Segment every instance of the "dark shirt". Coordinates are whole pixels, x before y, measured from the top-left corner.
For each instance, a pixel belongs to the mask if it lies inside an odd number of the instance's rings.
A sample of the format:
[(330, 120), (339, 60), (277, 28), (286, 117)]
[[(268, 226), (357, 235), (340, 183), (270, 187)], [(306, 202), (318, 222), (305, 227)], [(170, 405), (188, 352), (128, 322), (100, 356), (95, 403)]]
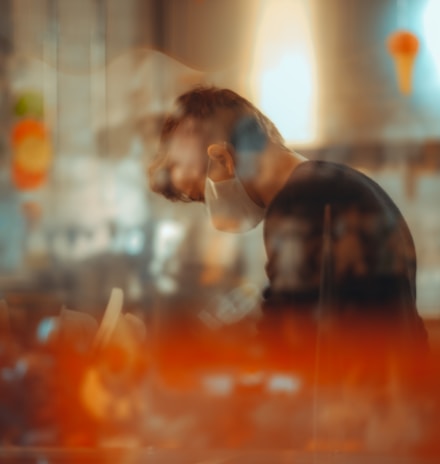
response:
[(286, 310), (299, 313), (338, 314), (343, 318), (358, 316), (366, 320), (402, 327), (416, 337), (426, 340), (426, 333), (416, 307), (416, 254), (413, 240), (407, 224), (397, 206), (379, 185), (363, 174), (347, 166), (321, 161), (309, 161), (301, 164), (292, 173), (283, 189), (277, 194), (268, 208), (264, 228), (264, 238), (268, 260), (266, 270), (270, 284), (265, 293), (264, 312), (269, 315)]

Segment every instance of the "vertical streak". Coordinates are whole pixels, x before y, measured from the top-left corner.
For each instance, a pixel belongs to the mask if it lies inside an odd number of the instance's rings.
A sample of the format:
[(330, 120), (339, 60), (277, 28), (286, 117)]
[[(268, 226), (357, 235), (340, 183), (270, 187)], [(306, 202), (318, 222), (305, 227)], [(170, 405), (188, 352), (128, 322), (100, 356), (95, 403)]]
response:
[(104, 155), (107, 156), (109, 152), (108, 117), (108, 110), (109, 106), (108, 101), (108, 70), (107, 66), (108, 58), (108, 19), (107, 15), (108, 11), (107, 4), (107, 0), (100, 0), (99, 5), (99, 14), (98, 19), (99, 23), (99, 35), (103, 59), (101, 64), (104, 68), (103, 75), (104, 97), (104, 132), (105, 136), (104, 149)]
[(330, 204), (326, 204), (324, 211), (323, 232), (323, 242), (321, 272), (320, 289), (319, 318), (327, 319), (329, 306), (332, 302), (332, 248), (331, 225), (332, 218), (331, 217), (331, 208)]
[[(44, 92), (44, 118), (46, 127), (50, 128), (53, 157), (52, 166), (52, 170), (56, 160), (59, 151), (59, 137), (58, 122), (60, 111), (59, 84), (58, 60), (59, 56), (59, 43), (58, 0), (46, 0), (46, 28), (43, 46), (43, 52), (44, 62), (43, 66)], [(51, 109), (50, 107), (52, 102), (54, 103), (53, 112), (53, 120), (49, 117)], [(53, 188), (56, 184), (54, 176), (50, 176)]]
[[(152, 13), (149, 23), (152, 28), (153, 47), (162, 53), (166, 53), (167, 42), (166, 37), (166, 8), (164, 0), (153, 0)], [(161, 80), (161, 76), (163, 71), (163, 63), (161, 60), (157, 70), (151, 78), (154, 80), (154, 85), (159, 96), (158, 101), (160, 101), (162, 107), (164, 107), (167, 97), (165, 94), (166, 90)]]
[(7, 62), (9, 57), (14, 51), (14, 19), (13, 6), (10, 1), (2, 3), (2, 9), (0, 17), (0, 29), (1, 33), (0, 42), (0, 118), (3, 124), (0, 128), (0, 167), (3, 168), (3, 164), (6, 160), (9, 162), (11, 156), (7, 149), (8, 143), (8, 139), (11, 128), (12, 121), (12, 117), (10, 109), (12, 104), (11, 86), (10, 77), (8, 74)]
[(315, 445), (314, 461), (316, 458), (316, 452), (318, 451), (319, 435), (319, 384), (322, 342), (321, 337), (328, 327), (329, 322), (329, 310), (331, 310), (332, 298), (332, 249), (331, 226), (331, 205), (327, 204), (324, 210), (322, 245), (321, 276), (320, 284), (318, 314), (316, 322), (317, 326), (314, 373), (313, 398), (313, 438)]
[[(91, 79), (91, 96), (92, 102), (91, 107), (94, 108), (94, 115), (99, 123), (101, 116), (103, 121), (103, 127), (99, 127), (104, 135), (98, 149), (98, 155), (105, 157), (108, 153), (108, 91), (107, 68), (107, 42), (108, 38), (107, 17), (108, 12), (107, 5), (107, 0), (94, 0), (95, 7), (94, 10), (94, 21), (95, 27), (92, 33), (91, 44), (91, 63), (90, 67)], [(102, 103), (102, 108), (98, 108), (100, 103)], [(98, 103), (93, 104), (93, 100)], [(103, 95), (102, 99), (98, 98)]]
[(153, 7), (153, 17), (151, 23), (153, 26), (153, 40), (154, 45), (159, 51), (164, 52), (166, 44), (165, 41), (165, 11), (164, 4), (163, 0), (154, 0)]

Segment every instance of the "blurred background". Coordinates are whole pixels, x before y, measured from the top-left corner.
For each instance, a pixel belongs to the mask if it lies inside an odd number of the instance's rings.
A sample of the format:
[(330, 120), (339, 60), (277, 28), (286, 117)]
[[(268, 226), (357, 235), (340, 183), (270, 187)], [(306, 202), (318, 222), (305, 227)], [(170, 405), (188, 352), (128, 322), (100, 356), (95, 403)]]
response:
[[(440, 28), (440, 0), (0, 0), (0, 462), (3, 445), (73, 447), (107, 445), (213, 448), (276, 446), (316, 450), (320, 442), (306, 441), (316, 433), (318, 396), (323, 413), (324, 449), (337, 451), (367, 449), (372, 451), (419, 449), (421, 436), (438, 452), (438, 387), (427, 377), (430, 395), (405, 396), (392, 381), (378, 395), (361, 377), (356, 388), (323, 393), (309, 387), (298, 373), (269, 365), (269, 372), (258, 371), (253, 363), (262, 353), (251, 344), (230, 344), (225, 353), (240, 366), (206, 366), (196, 382), (187, 378), (203, 364), (204, 356), (183, 337), (168, 337), (156, 377), (147, 342), (169, 324), (191, 321), (213, 333), (248, 316), (258, 316), (261, 292), (266, 284), (262, 226), (242, 235), (221, 233), (212, 228), (203, 204), (174, 204), (150, 192), (145, 171), (156, 150), (161, 123), (178, 95), (199, 83), (228, 87), (248, 98), (276, 123), (291, 148), (310, 158), (343, 162), (365, 172), (383, 186), (403, 212), (412, 231), (418, 255), (418, 307), (428, 329), (431, 345), (440, 348)], [(124, 290), (123, 311), (146, 322), (144, 328), (135, 317), (124, 319), (121, 346), (97, 356), (80, 342), (97, 328), (114, 286)], [(56, 345), (57, 317), (73, 325), (73, 352)], [(131, 323), (139, 329), (141, 343), (126, 326)], [(360, 429), (364, 446), (349, 437)], [(401, 43), (394, 34), (403, 30), (408, 32)]]
[[(276, 123), (291, 147), (311, 158), (343, 162), (362, 170), (379, 182), (398, 204), (412, 229), (418, 254), (418, 307), (433, 333), (440, 315), (440, 179), (440, 36), (436, 19), (440, 13), (440, 0), (75, 0), (0, 0), (0, 290), (10, 306), (33, 311), (58, 312), (62, 306), (100, 316), (113, 286), (124, 289), (126, 308), (145, 318), (187, 314), (206, 324), (223, 325), (237, 320), (258, 306), (258, 296), (265, 283), (264, 252), (260, 228), (239, 236), (216, 232), (209, 223), (203, 205), (174, 205), (149, 192), (145, 170), (156, 149), (159, 126), (177, 95), (199, 83), (228, 87), (249, 98)], [(412, 86), (404, 91), (399, 88), (395, 56), (389, 50), (390, 35), (402, 29), (412, 32), (419, 42), (411, 72)]]

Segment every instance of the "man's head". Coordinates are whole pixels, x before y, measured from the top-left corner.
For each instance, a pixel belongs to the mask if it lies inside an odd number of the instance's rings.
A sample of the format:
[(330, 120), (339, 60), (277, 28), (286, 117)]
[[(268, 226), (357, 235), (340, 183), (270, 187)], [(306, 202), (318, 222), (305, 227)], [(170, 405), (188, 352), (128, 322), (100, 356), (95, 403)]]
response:
[(230, 90), (213, 87), (198, 87), (178, 97), (176, 103), (176, 110), (165, 120), (161, 133), (159, 150), (149, 167), (150, 189), (174, 201), (204, 201), (205, 182), (209, 166), (209, 177), (216, 182), (227, 179), (238, 173), (239, 177), (251, 176), (256, 168), (255, 154), (262, 152), (268, 143), (284, 148), (284, 140), (272, 122), (247, 100)]

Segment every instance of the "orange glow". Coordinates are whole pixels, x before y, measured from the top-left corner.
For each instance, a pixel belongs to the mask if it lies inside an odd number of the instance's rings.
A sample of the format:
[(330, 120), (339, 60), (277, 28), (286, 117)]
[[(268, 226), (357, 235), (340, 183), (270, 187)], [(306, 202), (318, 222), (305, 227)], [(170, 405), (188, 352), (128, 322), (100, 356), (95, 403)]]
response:
[(47, 140), (37, 138), (33, 136), (31, 136), (24, 139), (17, 144), (14, 151), (14, 161), (25, 170), (34, 173), (45, 171), (49, 166), (51, 158), (51, 152), (49, 144)]
[[(132, 352), (113, 340), (102, 350), (79, 351), (74, 338), (64, 339), (61, 332), (46, 345), (19, 359), (18, 365), (24, 365), (20, 375), (26, 377), (26, 366), (34, 365), (29, 378), (35, 380), (44, 376), (45, 384), (24, 384), (29, 401), (22, 414), (29, 424), (37, 429), (43, 421), (57, 429), (56, 442), (57, 450), (69, 451), (86, 447), (101, 451), (110, 444), (120, 444), (119, 439), (129, 439), (139, 450), (152, 446), (158, 451), (172, 448), (181, 453), (213, 449), (293, 449), (307, 453), (341, 453), (380, 453), (419, 456), (439, 455), (437, 426), (440, 404), (439, 349), (433, 347), (432, 356), (422, 355), (405, 339), (403, 344), (394, 327), (351, 322), (332, 333), (317, 329), (299, 318), (281, 319), (276, 317), (256, 334), (250, 335), (242, 324), (214, 331), (180, 320), (157, 333), (157, 337), (137, 343)], [(295, 330), (284, 330), (287, 323), (298, 325)], [(15, 364), (3, 371), (6, 379)], [(128, 462), (116, 460), (113, 455), (108, 462)], [(82, 462), (80, 455), (74, 462)]]
[(399, 30), (390, 35), (388, 39), (388, 50), (394, 59), (395, 63), (399, 89), (404, 94), (410, 94), (412, 89), (412, 77), (415, 59), (417, 55), (419, 47), (419, 40), (411, 31)]
[(389, 42), (388, 42), (390, 53), (394, 55), (401, 53), (405, 54), (414, 55), (418, 52), (419, 46), (419, 42), (417, 37), (412, 33), (408, 31), (403, 30), (393, 33), (389, 38)]
[(17, 145), (25, 139), (29, 137), (40, 139), (45, 139), (47, 136), (47, 131), (45, 127), (41, 122), (29, 119), (25, 119), (16, 124), (12, 132), (12, 139), (13, 145)]
[(11, 138), (13, 150), (12, 167), (12, 177), (17, 188), (22, 189), (32, 189), (37, 188), (45, 182), (52, 157), (52, 152), (47, 129), (41, 122), (29, 119), (25, 119), (16, 124), (12, 131)]
[(15, 186), (19, 189), (24, 190), (37, 188), (45, 182), (47, 176), (46, 172), (40, 172), (34, 173), (22, 168), (18, 163), (13, 163), (12, 168), (12, 176)]

